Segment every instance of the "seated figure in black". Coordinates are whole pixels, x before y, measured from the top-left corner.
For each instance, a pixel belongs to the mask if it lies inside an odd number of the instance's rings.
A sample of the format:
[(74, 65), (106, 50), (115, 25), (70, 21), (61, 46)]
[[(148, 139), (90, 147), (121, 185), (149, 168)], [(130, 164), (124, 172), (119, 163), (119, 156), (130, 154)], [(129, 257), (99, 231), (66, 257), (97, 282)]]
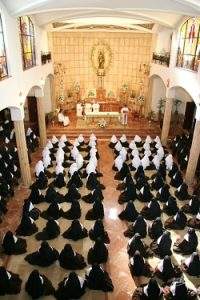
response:
[(137, 197), (135, 184), (133, 183), (131, 183), (126, 186), (124, 190), (120, 195), (118, 199), (118, 203), (121, 204), (122, 204), (131, 200), (134, 201)]
[(65, 177), (63, 173), (58, 173), (60, 174), (56, 175), (56, 177), (54, 181), (53, 181), (51, 185), (57, 187), (57, 188), (61, 188), (66, 186)]
[(53, 295), (55, 294), (55, 290), (53, 287), (51, 282), (45, 275), (41, 274), (40, 274), (38, 270), (33, 270), (29, 276), (29, 277), (25, 285), (25, 289), (29, 296), (33, 299), (39, 299), (37, 298)]
[(138, 215), (138, 216), (134, 223), (129, 225), (127, 229), (124, 233), (125, 236), (131, 238), (137, 233), (140, 234), (140, 235), (142, 238), (146, 237), (147, 233), (147, 224), (143, 217), (140, 215)]
[(188, 194), (188, 187), (186, 183), (184, 181), (177, 189), (175, 192), (175, 196), (180, 200), (187, 200), (192, 197)]
[(117, 172), (114, 177), (115, 180), (124, 180), (124, 179), (127, 175), (129, 172), (129, 168), (126, 162), (124, 162), (121, 169), (119, 169), (121, 170)]
[(158, 191), (158, 190), (164, 186), (164, 182), (163, 178), (159, 172), (157, 172), (156, 175), (153, 180), (151, 184), (151, 189), (154, 190)]
[(169, 191), (169, 187), (170, 188), (168, 184), (164, 184), (158, 191), (156, 195), (156, 198), (158, 201), (166, 203), (168, 200), (168, 199), (171, 195)]
[(23, 210), (22, 214), (25, 215), (26, 215), (33, 219), (33, 220), (37, 220), (38, 219), (40, 215), (40, 211), (39, 209), (34, 207), (32, 203), (29, 199), (25, 199), (24, 201)]
[(192, 228), (197, 229), (197, 230), (200, 229), (200, 209), (196, 216), (193, 217), (188, 220), (187, 225)]
[(139, 251), (136, 251), (134, 255), (129, 260), (129, 266), (130, 272), (133, 278), (136, 277), (144, 276), (145, 277), (151, 277), (152, 273), (151, 267), (150, 266), (148, 262), (144, 260), (143, 256), (141, 255)]
[(66, 299), (64, 300), (76, 299), (80, 299), (85, 293), (86, 283), (85, 279), (84, 279), (76, 274), (75, 272), (72, 272), (59, 283), (58, 288), (55, 294), (55, 296), (57, 300), (61, 300)]
[(92, 220), (103, 219), (104, 217), (104, 208), (102, 203), (98, 198), (94, 203), (92, 208), (88, 210), (88, 212), (86, 214), (85, 219), (88, 220)]
[(144, 185), (140, 190), (138, 196), (139, 201), (144, 202), (150, 202), (153, 197), (152, 192), (151, 194), (149, 185)]
[(183, 209), (183, 212), (190, 214), (195, 215), (199, 212), (200, 206), (200, 200), (198, 196), (195, 195), (191, 197), (193, 198), (189, 201), (189, 203), (184, 205), (181, 209), (182, 211)]
[(161, 288), (157, 282), (154, 278), (151, 278), (147, 284), (145, 286), (137, 288), (134, 292), (132, 298), (132, 300), (162, 300), (163, 298), (163, 292)]
[(53, 248), (45, 241), (44, 240), (41, 244), (40, 249), (39, 247), (38, 251), (28, 254), (25, 258), (25, 259), (29, 264), (33, 265), (37, 265), (43, 267), (47, 267), (51, 265), (57, 260), (59, 256), (59, 252), (54, 248)]
[(136, 251), (139, 251), (141, 255), (145, 258), (151, 257), (153, 254), (151, 250), (149, 248), (141, 239), (141, 238), (140, 234), (136, 233), (129, 241), (127, 247), (127, 252), (130, 257), (133, 257)]
[(45, 219), (48, 220), (51, 218), (54, 218), (52, 219), (56, 220), (63, 216), (63, 211), (60, 206), (61, 205), (56, 202), (57, 201), (52, 201), (47, 209), (42, 212), (41, 212), (40, 216)]
[(58, 221), (55, 220), (51, 218), (47, 221), (46, 225), (40, 233), (39, 231), (36, 235), (36, 239), (39, 240), (50, 240), (55, 238), (59, 236), (60, 234), (60, 229)]
[(87, 203), (93, 203), (98, 199), (102, 201), (104, 198), (102, 191), (100, 188), (101, 187), (97, 187), (88, 194), (82, 197), (82, 200), (86, 202)]
[(177, 240), (174, 244), (173, 250), (175, 251), (173, 252), (184, 254), (182, 255), (187, 255), (191, 254), (196, 251), (198, 244), (198, 238), (194, 229), (190, 228), (189, 228), (187, 232), (182, 239), (177, 239)]
[(80, 204), (78, 200), (73, 200), (73, 203), (72, 201), (70, 209), (65, 212), (63, 212), (62, 217), (69, 220), (79, 219), (81, 216), (81, 209)]
[(166, 256), (160, 261), (155, 269), (154, 275), (158, 277), (160, 279), (165, 282), (169, 282), (168, 281), (178, 277), (181, 277), (182, 273), (180, 268), (172, 263), (170, 256)]
[(127, 204), (124, 210), (118, 215), (121, 220), (125, 220), (130, 222), (134, 222), (136, 219), (138, 215), (138, 213), (134, 205), (133, 201), (130, 200)]
[(38, 228), (34, 222), (34, 220), (28, 216), (27, 215), (23, 215), (21, 219), (21, 222), (17, 228), (16, 233), (17, 235), (24, 236), (28, 236), (32, 235), (38, 231)]
[(78, 188), (79, 188), (83, 186), (83, 183), (78, 172), (79, 171), (75, 171), (69, 180), (67, 184), (68, 189), (73, 183), (75, 185), (77, 189)]
[(144, 206), (140, 213), (145, 219), (149, 220), (153, 220), (158, 217), (160, 217), (161, 213), (160, 205), (159, 205), (158, 201), (154, 198), (153, 197), (149, 204)]
[(170, 234), (170, 232), (166, 231), (157, 239), (157, 240), (152, 242), (150, 245), (151, 250), (157, 255), (162, 258), (163, 258), (167, 255), (171, 256), (172, 254), (171, 250), (172, 240)]
[(160, 218), (156, 218), (148, 228), (148, 234), (151, 239), (156, 240), (163, 234), (164, 230), (164, 228), (162, 222)]
[(87, 229), (83, 227), (83, 225), (78, 221), (80, 220), (73, 220), (69, 228), (63, 233), (63, 237), (67, 239), (71, 239), (75, 241), (82, 239), (88, 236), (88, 234)]
[(186, 300), (192, 300), (197, 299), (197, 297), (196, 293), (192, 290), (187, 288), (183, 279), (175, 279), (177, 280), (173, 281), (171, 285), (170, 284), (169, 292), (166, 296), (166, 299), (177, 300), (183, 299)]
[(48, 203), (52, 203), (53, 201), (58, 203), (63, 202), (63, 195), (62, 195), (55, 190), (53, 186), (49, 186), (46, 192), (45, 197), (45, 201)]
[(66, 244), (61, 252), (60, 251), (59, 260), (58, 258), (61, 267), (68, 270), (75, 270), (84, 269), (86, 266), (86, 264), (83, 256), (73, 250), (71, 245), (70, 244)]
[(184, 215), (183, 211), (179, 210), (178, 211), (175, 216), (172, 216), (167, 219), (164, 223), (164, 227), (167, 229), (171, 229), (180, 230), (184, 229), (187, 223), (187, 218), (185, 214)]
[(7, 255), (16, 255), (26, 253), (27, 245), (26, 240), (22, 238), (17, 238), (11, 231), (7, 231), (7, 232), (3, 238), (2, 243), (3, 252)]
[(40, 172), (38, 178), (36, 179), (36, 183), (35, 181), (37, 188), (38, 186), (38, 189), (42, 190), (47, 188), (48, 184), (48, 179), (44, 172)]
[(41, 192), (35, 184), (33, 184), (31, 188), (31, 192), (28, 199), (29, 200), (34, 204), (38, 204), (45, 201), (45, 199)]
[(86, 283), (88, 288), (92, 290), (100, 290), (104, 292), (112, 292), (114, 289), (111, 278), (110, 278), (108, 273), (104, 270), (103, 271), (102, 267), (96, 264), (94, 265), (86, 271)]
[(88, 258), (88, 263), (92, 265), (93, 264), (97, 263), (98, 264), (106, 263), (108, 258), (108, 250), (105, 244), (104, 243), (101, 239), (102, 238), (97, 238), (97, 239), (94, 244), (89, 250), (87, 260)]
[(182, 175), (180, 171), (177, 171), (175, 175), (173, 175), (172, 179), (171, 177), (170, 185), (177, 188), (183, 183), (183, 180)]
[(92, 172), (91, 172), (88, 177), (87, 180), (86, 185), (87, 189), (92, 190), (97, 189), (95, 188), (99, 188), (103, 190), (105, 189), (105, 186), (99, 182), (99, 181), (97, 177), (96, 173)]
[(163, 206), (163, 212), (170, 216), (171, 216), (175, 215), (178, 211), (179, 210), (177, 204), (176, 198), (175, 198), (171, 196), (170, 196), (167, 201)]
[(73, 202), (73, 200), (79, 200), (81, 198), (81, 194), (79, 193), (78, 189), (74, 183), (70, 185), (68, 189), (68, 191), (64, 197), (64, 199), (63, 200), (67, 202)]
[(104, 243), (106, 244), (110, 243), (110, 241), (107, 231), (105, 231), (103, 223), (101, 219), (97, 219), (99, 220), (96, 220), (94, 224), (92, 229), (89, 230), (89, 236), (91, 240), (95, 241), (99, 238), (101, 238)]
[(169, 177), (171, 178), (176, 174), (179, 169), (176, 163), (173, 162), (172, 168), (171, 169), (168, 174)]
[(200, 275), (200, 257), (198, 253), (197, 252), (193, 252), (191, 256), (183, 260), (181, 266), (182, 270), (188, 274), (188, 275), (193, 276), (199, 277)]
[(19, 275), (7, 270), (2, 266), (0, 268), (0, 296), (13, 295), (19, 294), (21, 290), (21, 287), (22, 281), (19, 276)]
[(123, 182), (118, 184), (116, 190), (122, 191), (126, 189), (125, 188), (129, 186), (130, 185), (134, 185), (134, 183), (131, 173), (127, 173), (127, 175), (124, 179)]

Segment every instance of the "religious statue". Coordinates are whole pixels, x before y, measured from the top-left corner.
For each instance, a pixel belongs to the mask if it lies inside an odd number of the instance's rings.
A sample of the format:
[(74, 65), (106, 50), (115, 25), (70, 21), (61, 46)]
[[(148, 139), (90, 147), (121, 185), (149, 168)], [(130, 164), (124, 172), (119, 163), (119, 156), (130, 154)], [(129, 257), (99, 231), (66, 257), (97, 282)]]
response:
[(105, 59), (104, 52), (100, 50), (98, 56), (98, 69), (104, 69)]

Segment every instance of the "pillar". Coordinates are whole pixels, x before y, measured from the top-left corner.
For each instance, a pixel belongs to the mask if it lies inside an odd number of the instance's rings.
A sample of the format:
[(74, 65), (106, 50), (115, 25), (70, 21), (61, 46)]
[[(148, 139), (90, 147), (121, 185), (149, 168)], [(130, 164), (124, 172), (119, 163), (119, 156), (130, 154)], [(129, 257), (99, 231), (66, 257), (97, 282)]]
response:
[(21, 174), (24, 185), (29, 186), (30, 186), (32, 182), (31, 175), (30, 167), (29, 163), (27, 146), (26, 142), (24, 125), (24, 121), (22, 120), (16, 120), (18, 121), (14, 121), (14, 125), (15, 131), (16, 141), (18, 152)]
[(173, 103), (173, 99), (171, 98), (167, 98), (166, 100), (164, 116), (163, 124), (162, 129), (161, 137), (161, 141), (164, 146), (167, 144), (167, 141), (169, 133), (171, 120), (172, 110)]
[(57, 107), (57, 105), (55, 95), (55, 81), (53, 76), (51, 76), (50, 78), (49, 76), (50, 84), (50, 91), (51, 97), (52, 111), (55, 111)]
[(38, 118), (38, 122), (40, 137), (40, 145), (41, 147), (45, 147), (47, 139), (46, 130), (46, 128), (45, 115), (43, 101), (45, 100), (41, 97), (37, 97), (37, 104)]
[(200, 146), (199, 142), (200, 134), (200, 120), (196, 120), (196, 122), (194, 130), (193, 139), (191, 147), (190, 152), (187, 169), (186, 172), (185, 179), (188, 184), (192, 184), (194, 179), (197, 166), (200, 153)]

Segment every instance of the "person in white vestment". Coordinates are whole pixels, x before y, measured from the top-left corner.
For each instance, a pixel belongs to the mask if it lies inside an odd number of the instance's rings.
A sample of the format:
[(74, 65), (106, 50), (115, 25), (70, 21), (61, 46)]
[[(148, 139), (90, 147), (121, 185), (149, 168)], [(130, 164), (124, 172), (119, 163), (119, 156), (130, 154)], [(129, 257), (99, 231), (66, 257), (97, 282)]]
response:
[(39, 176), (40, 172), (44, 172), (44, 168), (43, 161), (41, 160), (39, 160), (36, 165), (35, 168), (36, 177), (37, 176)]
[(168, 154), (165, 159), (166, 167), (166, 168), (168, 171), (172, 169), (173, 163), (173, 159), (172, 154)]
[(121, 112), (121, 121), (122, 125), (127, 125), (128, 123), (128, 116), (129, 110), (127, 106), (128, 105), (124, 105), (124, 107), (122, 107)]
[(70, 122), (69, 118), (66, 114), (65, 116), (65, 113), (62, 109), (58, 114), (58, 121), (59, 123), (63, 123), (63, 126), (68, 126)]

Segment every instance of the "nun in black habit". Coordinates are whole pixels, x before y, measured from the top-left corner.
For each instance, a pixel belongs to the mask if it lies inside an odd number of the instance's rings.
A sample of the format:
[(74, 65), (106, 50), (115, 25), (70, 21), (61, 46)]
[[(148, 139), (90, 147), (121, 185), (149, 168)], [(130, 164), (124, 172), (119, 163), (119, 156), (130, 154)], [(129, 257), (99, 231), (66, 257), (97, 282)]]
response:
[(88, 212), (86, 214), (85, 219), (88, 220), (92, 220), (103, 219), (104, 217), (104, 208), (102, 203), (98, 198), (94, 203), (92, 208), (88, 210)]
[(78, 189), (74, 183), (72, 183), (68, 188), (68, 192), (67, 192), (65, 196), (64, 194), (63, 200), (67, 202), (71, 202), (72, 204), (73, 200), (79, 200), (81, 198), (81, 194), (79, 193)]
[(69, 180), (67, 184), (68, 189), (70, 186), (71, 185), (73, 184), (77, 187), (75, 188), (79, 188), (83, 186), (83, 183), (78, 172), (79, 171), (75, 171)]
[(57, 202), (53, 201), (45, 211), (41, 212), (40, 216), (45, 219), (48, 220), (51, 218), (54, 218), (52, 219), (56, 220), (63, 216), (63, 211), (59, 204)]
[(75, 272), (72, 272), (59, 283), (58, 288), (55, 294), (55, 296), (57, 300), (61, 300), (80, 299), (85, 293), (86, 283), (85, 279), (84, 279), (76, 274)]
[(25, 257), (25, 261), (32, 265), (37, 265), (41, 267), (47, 267), (51, 265), (57, 260), (59, 256), (59, 252), (54, 248), (53, 248), (45, 241), (44, 240), (41, 244), (40, 248), (35, 252), (29, 254)]
[(179, 172), (179, 169), (176, 163), (173, 162), (172, 168), (171, 169), (168, 174), (168, 175), (171, 179), (177, 172), (178, 170)]
[(78, 200), (73, 200), (71, 204), (71, 205), (70, 209), (65, 212), (62, 213), (62, 217), (69, 220), (79, 219), (81, 216), (81, 209), (80, 204)]
[(99, 238), (103, 239), (102, 240), (105, 244), (109, 244), (110, 242), (110, 241), (107, 231), (105, 231), (103, 223), (101, 219), (97, 219), (99, 220), (96, 220), (94, 224), (92, 229), (89, 230), (89, 236), (91, 240), (95, 241)]
[(198, 196), (194, 195), (193, 194), (191, 201), (190, 199), (189, 203), (184, 205), (181, 209), (184, 213), (193, 214), (191, 215), (196, 215), (198, 212), (200, 208), (200, 200)]
[(71, 239), (75, 241), (82, 239), (88, 236), (88, 234), (87, 229), (83, 227), (83, 225), (78, 221), (80, 220), (73, 220), (69, 228), (64, 232), (62, 236), (67, 239)]
[(171, 238), (170, 233), (171, 232), (165, 231), (157, 240), (152, 242), (150, 245), (151, 250), (157, 255), (162, 258), (163, 258), (167, 255), (171, 256), (172, 255), (171, 248), (172, 242)]
[(48, 184), (48, 179), (44, 172), (40, 172), (38, 178), (36, 180), (36, 182), (35, 182), (38, 188), (39, 189), (41, 189), (42, 190), (47, 188)]
[(150, 267), (149, 263), (145, 261), (143, 257), (140, 253), (139, 251), (136, 251), (134, 255), (129, 260), (129, 266), (130, 272), (134, 280), (134, 277), (138, 277), (142, 276), (147, 277), (151, 277), (152, 273), (151, 267)]
[(27, 215), (22, 215), (21, 222), (18, 227), (16, 231), (16, 234), (20, 236), (30, 236), (37, 232), (38, 230), (38, 228), (34, 222), (34, 220)]
[(114, 177), (115, 180), (124, 180), (124, 179), (130, 171), (129, 172), (129, 168), (126, 162), (124, 162), (121, 169), (119, 169), (121, 170), (117, 172)]
[(29, 199), (25, 199), (24, 202), (22, 215), (26, 215), (33, 219), (33, 220), (37, 220), (38, 219), (40, 215), (40, 211), (39, 209), (34, 207), (32, 203)]
[(195, 217), (194, 215), (194, 217), (189, 219), (187, 223), (188, 226), (198, 230), (199, 228), (200, 230), (200, 210)]
[(198, 253), (196, 252), (195, 252), (189, 257), (182, 261), (181, 267), (184, 273), (185, 271), (188, 275), (193, 276), (199, 277), (200, 275), (200, 257)]
[(156, 218), (148, 228), (148, 234), (151, 239), (156, 240), (163, 234), (164, 230), (163, 224), (162, 223), (161, 218)]
[(148, 220), (153, 220), (158, 217), (160, 217), (161, 213), (161, 211), (160, 206), (158, 202), (155, 198), (151, 198), (153, 199), (149, 202), (149, 204), (144, 206), (141, 211), (140, 214), (143, 215), (144, 218)]
[(170, 256), (165, 256), (158, 264), (155, 270), (154, 275), (158, 277), (160, 279), (165, 282), (168, 282), (169, 280), (173, 280), (174, 278), (181, 277), (182, 273), (181, 269), (177, 266), (172, 263)]
[(34, 204), (38, 204), (44, 202), (45, 200), (45, 199), (38, 187), (37, 188), (36, 184), (33, 184), (31, 187), (31, 192), (28, 199), (29, 200)]
[(21, 238), (17, 238), (11, 231), (7, 231), (7, 232), (3, 238), (2, 242), (3, 252), (7, 255), (16, 255), (26, 253), (27, 249), (27, 244), (25, 239)]
[(2, 266), (0, 268), (0, 296), (13, 295), (19, 294), (21, 290), (21, 287), (22, 281), (19, 276), (19, 275), (7, 270)]
[(182, 280), (184, 279), (176, 279), (176, 281), (173, 281), (169, 289), (169, 294), (167, 295), (166, 296), (167, 299), (174, 300), (178, 300), (182, 299), (187, 300), (192, 300), (197, 299), (197, 297), (196, 293), (192, 290), (186, 287), (185, 282)]
[(80, 254), (74, 251), (73, 250), (71, 245), (70, 244), (66, 244), (60, 254), (58, 259), (61, 267), (68, 270), (75, 270), (84, 269), (86, 266), (86, 264), (83, 256)]
[(88, 262), (88, 263), (92, 265), (96, 263), (99, 264), (106, 263), (108, 259), (108, 250), (106, 246), (102, 240), (100, 239), (102, 238), (97, 238), (97, 239), (92, 247), (89, 249), (87, 258)]
[(159, 300), (163, 299), (163, 292), (161, 288), (158, 284), (156, 280), (153, 278), (151, 278), (148, 284), (142, 287), (137, 288), (133, 294), (132, 299), (133, 300)]
[(135, 184), (133, 182), (131, 183), (126, 185), (125, 189), (124, 190), (120, 195), (118, 199), (118, 203), (121, 204), (122, 204), (129, 201), (130, 200), (134, 201), (137, 197)]
[(188, 187), (186, 183), (184, 181), (177, 189), (175, 192), (175, 195), (178, 199), (184, 201), (182, 200), (187, 200), (191, 198), (191, 197), (188, 193)]
[(50, 240), (55, 238), (59, 236), (60, 234), (60, 229), (58, 221), (57, 221), (52, 218), (51, 218), (47, 221), (46, 225), (41, 232), (37, 233), (35, 237), (36, 237), (36, 239), (40, 241), (41, 240)]
[(125, 220), (130, 222), (134, 222), (136, 219), (138, 215), (138, 213), (134, 205), (133, 201), (129, 201), (126, 206), (124, 210), (118, 215), (121, 220)]
[(151, 184), (151, 189), (153, 190), (157, 190), (157, 191), (164, 186), (164, 181), (160, 173), (158, 172), (157, 171), (156, 175), (153, 180)]
[(41, 297), (43, 297), (53, 295), (55, 294), (55, 290), (51, 282), (45, 275), (41, 274), (40, 274), (38, 270), (33, 270), (29, 276), (29, 277), (25, 285), (25, 289), (29, 296), (33, 299), (37, 299)]
[(57, 187), (57, 188), (61, 188), (66, 186), (65, 178), (63, 173), (58, 173), (60, 174), (56, 175), (56, 177), (54, 181), (53, 181), (51, 185)]
[(111, 278), (110, 278), (108, 273), (104, 270), (102, 268), (100, 265), (94, 264), (96, 265), (94, 265), (86, 271), (86, 277), (87, 287), (92, 290), (100, 290), (104, 292), (112, 292), (114, 289)]
[(145, 258), (151, 257), (153, 254), (151, 250), (149, 248), (141, 239), (141, 238), (140, 234), (136, 233), (129, 241), (127, 247), (127, 252), (130, 257), (133, 257), (136, 251), (139, 251), (141, 255)]
[(191, 254), (196, 251), (198, 244), (198, 238), (194, 229), (193, 228), (189, 228), (187, 232), (184, 236), (183, 239), (178, 239), (174, 244), (173, 251), (177, 253), (180, 253), (184, 255), (188, 255)]
[(176, 198), (175, 198), (172, 196), (170, 196), (167, 201), (163, 206), (163, 212), (170, 216), (171, 216), (175, 215), (178, 211), (179, 210), (177, 204)]
[(52, 203), (53, 201), (59, 203), (63, 202), (63, 195), (56, 191), (53, 186), (49, 186), (46, 192), (45, 197), (45, 201), (48, 203)]
[(177, 171), (175, 175), (173, 175), (172, 179), (171, 177), (170, 185), (177, 188), (183, 183), (183, 180), (182, 175), (180, 171)]
[(140, 215), (138, 215), (134, 223), (129, 225), (128, 228), (124, 233), (125, 236), (131, 238), (137, 233), (140, 234), (141, 239), (142, 238), (145, 238), (147, 234), (147, 224), (143, 217)]
[(91, 190), (95, 190), (93, 189), (99, 188), (103, 190), (105, 189), (105, 186), (99, 182), (95, 173), (91, 172), (88, 177), (87, 180), (86, 185), (87, 189)]
[(96, 187), (95, 189), (88, 194), (82, 197), (82, 200), (87, 203), (93, 203), (98, 199), (102, 201), (104, 198), (102, 191), (99, 187)]
[(126, 177), (125, 177), (123, 182), (118, 184), (116, 190), (122, 191), (126, 189), (126, 187), (130, 186), (128, 185), (133, 185), (134, 183), (131, 173), (128, 173)]
[(158, 201), (166, 203), (168, 200), (168, 199), (171, 195), (169, 191), (169, 187), (170, 188), (168, 184), (164, 184), (158, 191), (156, 195), (156, 198)]
[(150, 202), (153, 197), (152, 193), (150, 192), (150, 188), (148, 184), (147, 185), (145, 184), (140, 190), (138, 196), (139, 201), (144, 202)]
[(180, 230), (184, 229), (187, 223), (187, 218), (183, 211), (179, 210), (178, 211), (175, 216), (172, 216), (167, 219), (164, 223), (164, 227), (167, 229), (171, 229)]

